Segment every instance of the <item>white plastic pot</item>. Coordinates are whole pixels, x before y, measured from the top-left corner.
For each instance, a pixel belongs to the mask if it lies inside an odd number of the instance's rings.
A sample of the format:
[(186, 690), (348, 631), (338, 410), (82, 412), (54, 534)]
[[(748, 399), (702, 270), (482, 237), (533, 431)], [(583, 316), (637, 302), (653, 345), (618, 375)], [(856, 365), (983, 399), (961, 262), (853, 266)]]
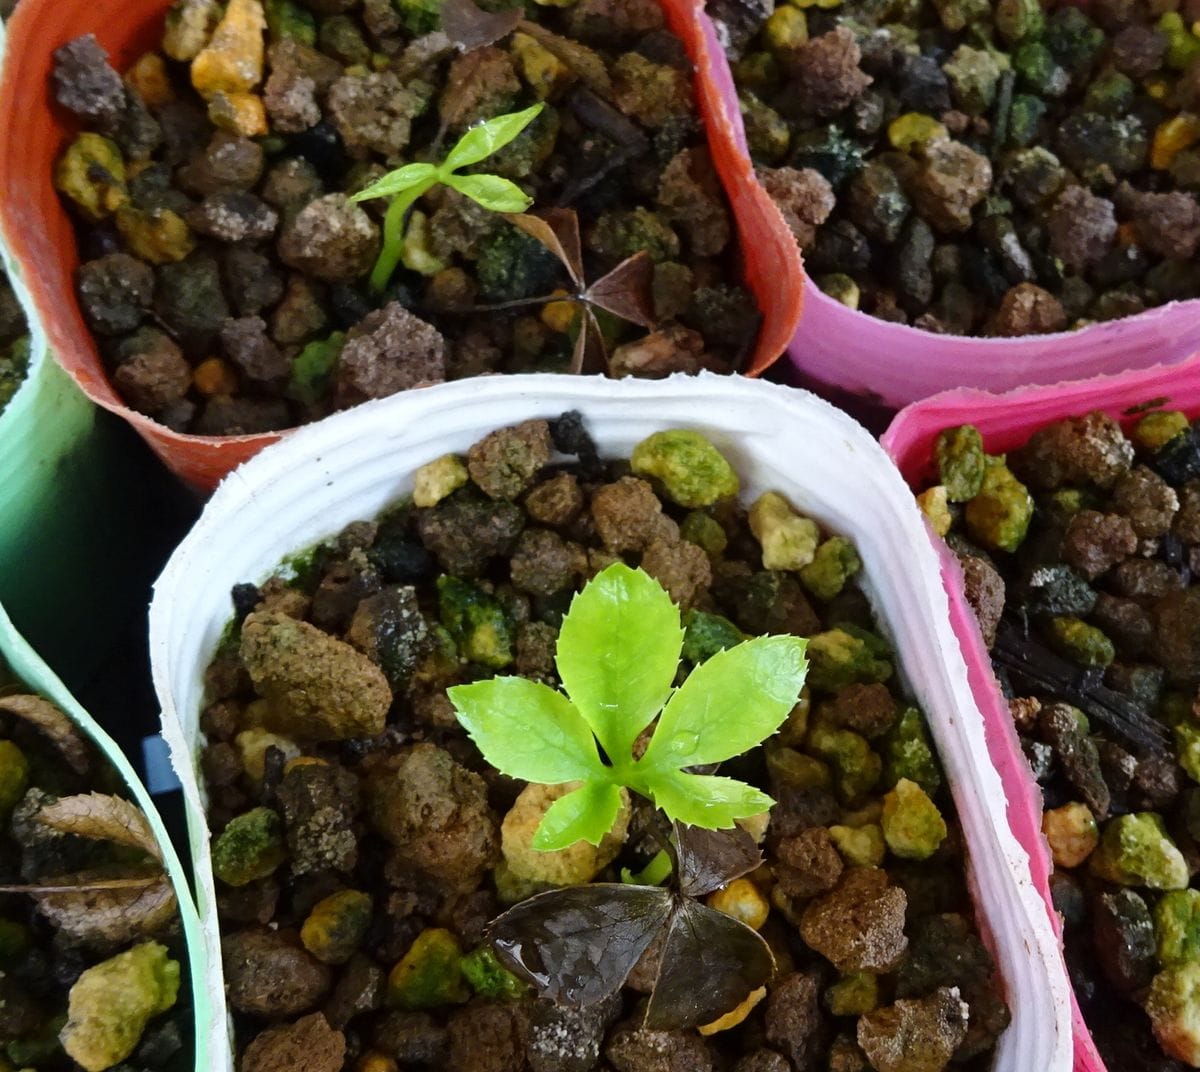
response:
[[(897, 651), (904, 680), (927, 717), (953, 792), (969, 849), (969, 878), (980, 924), (998, 959), (1013, 1019), (997, 1048), (996, 1072), (1067, 1072), (1072, 1059), (1069, 987), (1057, 940), (1030, 876), (1029, 860), (1009, 829), (1001, 782), (989, 762), (983, 723), (950, 622), (938, 564), (911, 493), (874, 440), (848, 416), (808, 394), (761, 382), (709, 376), (650, 382), (541, 376), (516, 376), (457, 382), (374, 402), (307, 427), (268, 449), (226, 479), (159, 579), (150, 613), (153, 676), (163, 712), (163, 728), (181, 779), (188, 808), (199, 906), (211, 952), (211, 991), (221, 993), (218, 922), (202, 791), (197, 772), (205, 671), (232, 612), (229, 590), (238, 581), (263, 581), (285, 557), (335, 534), (351, 520), (370, 518), (409, 493), (415, 468), (448, 452), (461, 452), (494, 428), (577, 409), (605, 455), (622, 456), (652, 431), (676, 426), (701, 430), (726, 453), (742, 477), (744, 496), (779, 490), (801, 510), (854, 540), (864, 563), (867, 592)], [(227, 1050), (217, 1069), (233, 1067)]]

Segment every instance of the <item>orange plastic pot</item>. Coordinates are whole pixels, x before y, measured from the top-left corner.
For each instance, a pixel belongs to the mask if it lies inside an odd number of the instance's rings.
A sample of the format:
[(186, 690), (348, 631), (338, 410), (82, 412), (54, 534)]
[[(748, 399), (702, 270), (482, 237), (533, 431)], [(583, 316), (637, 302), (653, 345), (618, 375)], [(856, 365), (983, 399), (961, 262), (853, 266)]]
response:
[[(210, 491), (229, 471), (286, 432), (230, 437), (205, 437), (177, 433), (126, 406), (112, 385), (76, 302), (72, 278), (79, 263), (73, 224), (52, 183), (53, 166), (65, 140), (77, 128), (73, 118), (55, 103), (50, 79), (55, 48), (82, 34), (94, 33), (119, 70), (127, 69), (141, 54), (160, 44), (166, 0), (22, 0), (7, 26), (7, 42), (0, 81), (0, 98), (8, 103), (0, 113), (0, 230), (26, 282), (56, 358), (92, 401), (126, 419), (179, 477), (204, 492)], [(779, 213), (754, 176), (720, 102), (720, 91), (712, 76), (719, 47), (709, 27), (702, 27), (700, 0), (661, 0), (672, 30), (682, 39), (695, 68), (696, 103), (706, 124), (713, 158), (736, 220), (745, 277), (764, 316), (747, 373), (758, 376), (781, 355), (799, 325), (804, 278), (799, 253)]]

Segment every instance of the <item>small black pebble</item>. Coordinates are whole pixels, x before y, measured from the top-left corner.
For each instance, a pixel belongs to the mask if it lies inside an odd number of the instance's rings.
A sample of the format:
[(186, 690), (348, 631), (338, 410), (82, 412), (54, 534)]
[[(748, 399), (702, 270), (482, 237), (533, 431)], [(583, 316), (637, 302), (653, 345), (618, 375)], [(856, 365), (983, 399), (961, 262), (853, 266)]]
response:
[(548, 422), (554, 447), (561, 453), (576, 456), (584, 470), (595, 470), (599, 465), (599, 454), (594, 441), (585, 428), (582, 415), (579, 411), (571, 410)]
[(236, 621), (240, 624), (255, 608), (261, 600), (261, 595), (258, 589), (254, 584), (246, 583), (238, 583), (231, 589), (231, 595), (234, 608)]

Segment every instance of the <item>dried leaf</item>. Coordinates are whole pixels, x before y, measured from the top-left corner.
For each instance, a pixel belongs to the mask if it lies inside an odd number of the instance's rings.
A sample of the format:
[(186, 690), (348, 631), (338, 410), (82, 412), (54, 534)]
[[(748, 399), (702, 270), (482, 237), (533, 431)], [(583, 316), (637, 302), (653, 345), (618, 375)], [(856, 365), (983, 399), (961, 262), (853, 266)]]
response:
[(533, 22), (523, 20), (518, 23), (519, 29), (533, 38), (561, 62), (571, 69), (584, 85), (599, 96), (609, 98), (612, 94), (612, 83), (603, 60), (596, 52), (574, 41), (560, 36)]
[(14, 715), (30, 723), (48, 737), (75, 773), (82, 775), (87, 774), (91, 761), (91, 750), (89, 744), (66, 714), (48, 701), (36, 695), (25, 694), (12, 696), (0, 697), (0, 710)]
[(625, 320), (648, 329), (655, 328), (654, 306), (652, 289), (654, 265), (648, 251), (641, 250), (619, 264), (603, 277), (588, 287), (583, 296), (588, 302)]
[(694, 901), (681, 898), (675, 901), (662, 954), (660, 971), (646, 1011), (645, 1026), (658, 1031), (690, 1028), (710, 1023), (737, 1007), (755, 990), (767, 983), (774, 969), (774, 959), (763, 937), (739, 920)]
[(680, 890), (687, 897), (700, 897), (721, 888), (758, 867), (763, 861), (762, 852), (749, 834), (740, 828), (729, 830), (709, 830), (678, 823), (673, 826)]
[(584, 285), (584, 280), (580, 232), (577, 214), (571, 209), (552, 208), (538, 215), (528, 214), (518, 214), (506, 216), (511, 223), (539, 242), (563, 264), (574, 283), (581, 289)]
[(591, 308), (585, 305), (582, 314), (579, 332), (577, 336), (569, 370), (573, 374), (601, 374), (607, 370), (607, 354), (601, 329)]
[(443, 30), (453, 43), (465, 52), (493, 44), (512, 32), (521, 20), (522, 10), (520, 6), (506, 11), (494, 12), (485, 11), (469, 0), (443, 0), (441, 8), (441, 21)]
[(43, 807), (36, 816), (39, 822), (61, 833), (108, 841), (139, 849), (162, 863), (161, 847), (144, 813), (133, 804), (119, 797), (92, 793), (61, 798)]
[(159, 873), (136, 878), (126, 875), (118, 877), (98, 872), (84, 872), (50, 879), (41, 887), (42, 893), (33, 888), (28, 891), (37, 903), (38, 910), (55, 926), (71, 937), (86, 943), (100, 945), (112, 943), (125, 944), (161, 933), (170, 926), (176, 917), (177, 905), (173, 889), (165, 874)]
[(541, 894), (514, 906), (492, 923), (488, 935), (498, 955), (510, 968), (536, 988), (541, 996), (566, 1007), (577, 1008), (593, 1005), (619, 990), (635, 965), (671, 915), (674, 898), (672, 892), (660, 888), (607, 883), (573, 887)]

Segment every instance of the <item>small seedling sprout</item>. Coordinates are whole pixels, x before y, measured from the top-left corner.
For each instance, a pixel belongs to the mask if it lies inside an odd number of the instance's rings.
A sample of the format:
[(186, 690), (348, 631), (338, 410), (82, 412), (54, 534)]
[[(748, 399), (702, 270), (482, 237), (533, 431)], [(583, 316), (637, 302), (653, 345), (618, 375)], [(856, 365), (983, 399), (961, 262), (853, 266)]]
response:
[(544, 106), (540, 103), (522, 111), (498, 116), (469, 128), (439, 164), (423, 162), (409, 163), (388, 173), (350, 198), (353, 203), (384, 197), (392, 198), (385, 215), (383, 244), (370, 278), (371, 290), (378, 294), (385, 290), (402, 256), (405, 227), (409, 212), (418, 199), (435, 185), (446, 185), (491, 211), (502, 213), (521, 213), (532, 204), (532, 199), (513, 182), (500, 176), (488, 174), (458, 174), (460, 169), (480, 162), (514, 140), (541, 112)]
[[(612, 828), (621, 806), (623, 786), (650, 800), (673, 821), (708, 830), (731, 829), (736, 821), (768, 811), (774, 801), (757, 788), (731, 778), (693, 772), (746, 753), (778, 730), (796, 703), (806, 676), (805, 640), (789, 636), (759, 636), (714, 654), (674, 689), (684, 635), (678, 607), (653, 576), (619, 562), (607, 567), (575, 597), (558, 633), (556, 665), (566, 693), (522, 677), (498, 677), (452, 688), (448, 691), (459, 720), (490, 765), (514, 778), (548, 784), (583, 783), (550, 806), (533, 839), (535, 849), (554, 852), (583, 839), (596, 846)], [(642, 754), (635, 755), (635, 745), (653, 722), (654, 727)]]

